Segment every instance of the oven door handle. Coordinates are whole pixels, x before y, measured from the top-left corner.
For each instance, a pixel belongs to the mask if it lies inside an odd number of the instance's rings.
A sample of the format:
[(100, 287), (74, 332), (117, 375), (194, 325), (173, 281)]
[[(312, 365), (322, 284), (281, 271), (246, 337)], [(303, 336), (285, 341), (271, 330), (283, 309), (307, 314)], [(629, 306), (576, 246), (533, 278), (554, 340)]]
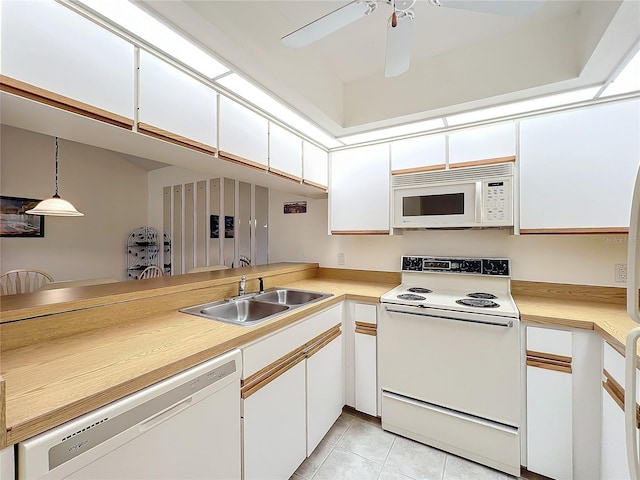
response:
[(387, 307), (385, 307), (385, 310), (390, 313), (396, 313), (410, 315), (423, 316), (433, 318), (471, 323), (474, 323), (492, 326), (504, 327), (508, 328), (513, 327), (513, 321), (511, 320), (505, 323), (480, 320), (463, 319), (438, 315), (433, 315), (425, 313), (402, 311), (404, 310), (398, 310)]

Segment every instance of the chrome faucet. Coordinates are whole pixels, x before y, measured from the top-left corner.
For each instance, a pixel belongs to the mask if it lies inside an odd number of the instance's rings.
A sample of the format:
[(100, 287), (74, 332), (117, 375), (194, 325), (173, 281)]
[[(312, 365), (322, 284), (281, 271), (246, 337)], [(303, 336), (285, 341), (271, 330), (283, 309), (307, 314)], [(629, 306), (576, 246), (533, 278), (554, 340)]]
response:
[(243, 275), (240, 280), (239, 286), (239, 290), (238, 295), (241, 296), (245, 294), (246, 282), (246, 276)]

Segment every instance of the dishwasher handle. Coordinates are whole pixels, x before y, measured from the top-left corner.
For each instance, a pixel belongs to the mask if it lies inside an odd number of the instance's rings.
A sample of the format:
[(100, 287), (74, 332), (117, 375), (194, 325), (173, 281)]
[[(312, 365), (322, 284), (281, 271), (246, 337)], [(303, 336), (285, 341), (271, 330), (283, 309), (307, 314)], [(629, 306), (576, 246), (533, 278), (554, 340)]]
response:
[(394, 309), (385, 306), (385, 310), (390, 313), (393, 313), (426, 317), (446, 320), (480, 324), (484, 325), (511, 328), (514, 324), (512, 320), (505, 322), (497, 322), (485, 320), (471, 319), (465, 319), (445, 316), (439, 315), (434, 315), (426, 313), (416, 312), (412, 312)]

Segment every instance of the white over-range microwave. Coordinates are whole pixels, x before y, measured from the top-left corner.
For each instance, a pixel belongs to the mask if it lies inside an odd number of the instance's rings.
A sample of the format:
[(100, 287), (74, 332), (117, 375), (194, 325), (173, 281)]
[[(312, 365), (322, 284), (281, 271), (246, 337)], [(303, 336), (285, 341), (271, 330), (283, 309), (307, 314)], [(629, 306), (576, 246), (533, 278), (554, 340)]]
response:
[(394, 175), (392, 181), (393, 205), (393, 228), (480, 228), (513, 226), (513, 163), (508, 163), (496, 164), (425, 172)]

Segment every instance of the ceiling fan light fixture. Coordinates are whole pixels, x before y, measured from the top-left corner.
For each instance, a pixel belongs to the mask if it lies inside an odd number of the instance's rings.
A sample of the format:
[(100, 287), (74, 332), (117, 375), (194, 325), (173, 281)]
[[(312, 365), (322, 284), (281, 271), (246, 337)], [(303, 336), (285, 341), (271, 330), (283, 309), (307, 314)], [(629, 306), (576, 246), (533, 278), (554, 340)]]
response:
[(55, 137), (55, 192), (52, 198), (41, 201), (32, 209), (26, 211), (25, 214), (51, 216), (62, 216), (66, 217), (73, 216), (84, 216), (84, 214), (80, 212), (69, 202), (61, 198), (58, 193), (58, 152), (59, 148), (58, 143), (58, 137)]

